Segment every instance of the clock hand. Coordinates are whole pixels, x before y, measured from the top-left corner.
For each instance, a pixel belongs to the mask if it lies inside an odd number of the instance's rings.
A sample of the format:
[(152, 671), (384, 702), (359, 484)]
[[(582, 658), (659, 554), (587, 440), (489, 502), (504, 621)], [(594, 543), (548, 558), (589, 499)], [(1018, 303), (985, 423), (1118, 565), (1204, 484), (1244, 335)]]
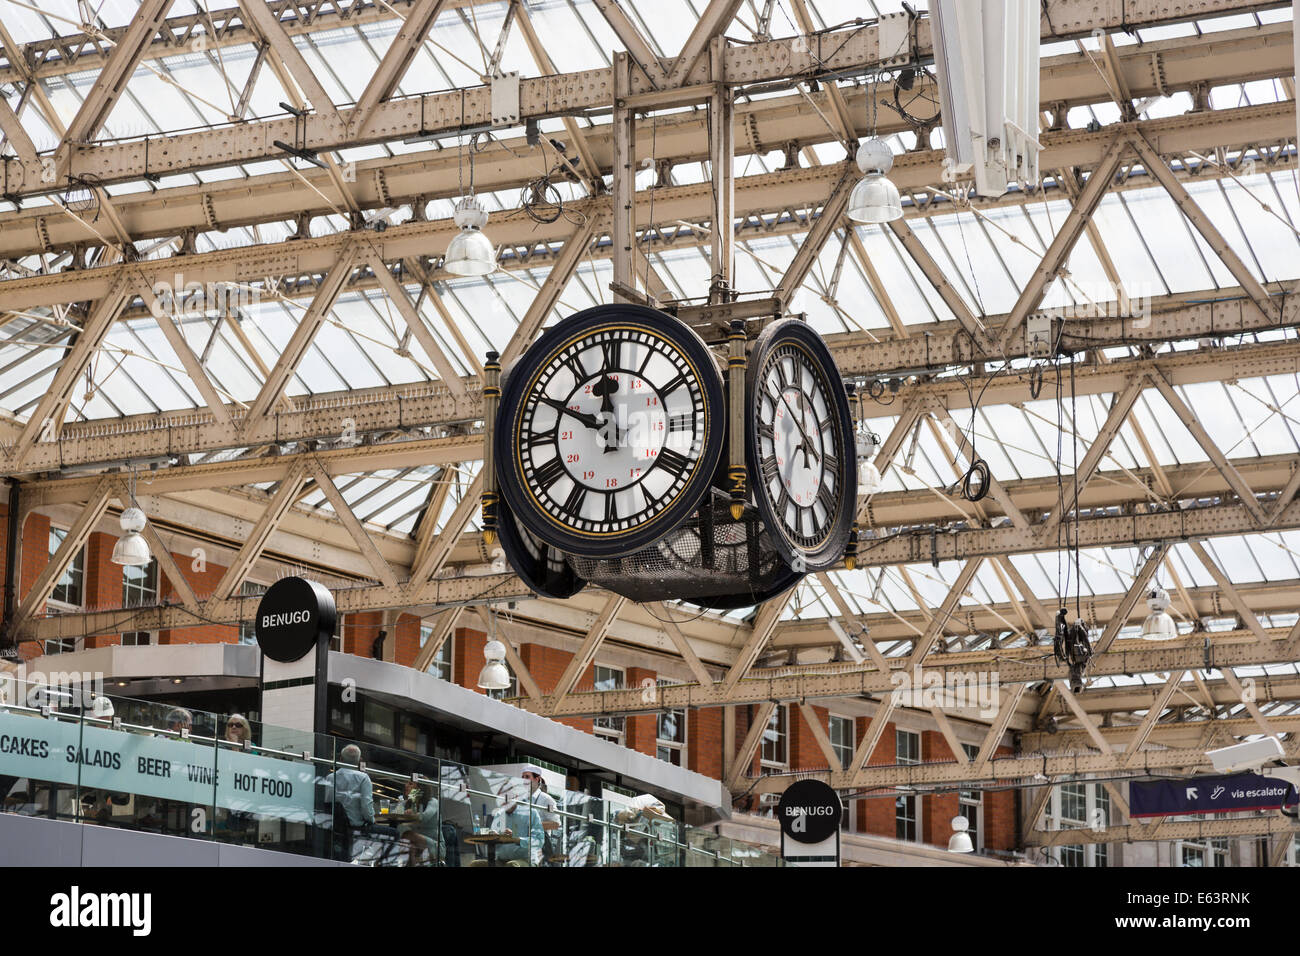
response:
[(809, 453), (820, 461), (820, 456), (812, 448), (811, 443), (802, 428), (800, 418), (786, 398), (783, 391), (780, 396), (783, 403), (793, 416), (794, 426), (800, 435), (801, 443), (798, 450), (804, 451), (805, 461), (805, 467), (809, 467)]
[[(818, 452), (813, 449), (811, 441), (806, 434), (801, 432), (803, 434), (805, 443), (804, 449), (805, 459), (805, 465), (808, 466), (808, 457), (811, 453), (812, 458), (820, 462), (820, 456)], [(804, 410), (805, 397), (803, 392), (799, 390), (798, 397), (798, 403), (801, 411)]]
[(540, 401), (551, 406), (563, 414), (567, 414), (590, 428), (600, 430), (603, 426), (602, 421), (593, 415), (576, 411), (569, 408), (564, 402), (542, 395)]
[[(593, 390), (602, 397), (601, 411), (609, 416), (605, 420), (607, 426), (613, 424), (615, 409), (610, 395), (619, 388), (617, 380), (605, 373), (603, 378), (594, 386)], [(620, 438), (616, 424), (613, 428), (614, 433), (612, 437), (607, 429), (604, 436), (605, 440), (604, 454), (618, 450)]]

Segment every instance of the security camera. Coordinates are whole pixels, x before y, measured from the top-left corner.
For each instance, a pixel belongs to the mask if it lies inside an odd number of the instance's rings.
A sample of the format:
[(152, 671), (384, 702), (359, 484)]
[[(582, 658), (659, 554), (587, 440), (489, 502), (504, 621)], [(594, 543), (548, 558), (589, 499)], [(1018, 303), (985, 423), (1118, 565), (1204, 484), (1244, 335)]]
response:
[(1284, 753), (1282, 746), (1276, 737), (1268, 736), (1252, 741), (1210, 751), (1206, 754), (1216, 770), (1221, 773), (1231, 773), (1252, 770), (1261, 770), (1268, 762), (1281, 759)]

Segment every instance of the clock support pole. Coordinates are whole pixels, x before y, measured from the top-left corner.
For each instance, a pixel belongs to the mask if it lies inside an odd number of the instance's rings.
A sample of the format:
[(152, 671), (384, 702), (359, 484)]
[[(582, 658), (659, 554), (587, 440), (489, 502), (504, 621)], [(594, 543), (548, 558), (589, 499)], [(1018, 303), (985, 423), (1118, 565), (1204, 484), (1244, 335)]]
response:
[(500, 355), (495, 351), (487, 351), (484, 369), (483, 404), (484, 418), (483, 490), (481, 494), (483, 544), (490, 547), (495, 543), (497, 524), (497, 483), (494, 456), (494, 429), (501, 392), (500, 385), (501, 366), (499, 361)]
[(743, 319), (734, 319), (730, 321), (728, 370), (729, 451), (728, 483), (731, 501), (729, 509), (734, 520), (741, 520), (747, 500), (747, 473), (745, 461), (745, 382), (747, 361), (746, 356), (746, 327)]

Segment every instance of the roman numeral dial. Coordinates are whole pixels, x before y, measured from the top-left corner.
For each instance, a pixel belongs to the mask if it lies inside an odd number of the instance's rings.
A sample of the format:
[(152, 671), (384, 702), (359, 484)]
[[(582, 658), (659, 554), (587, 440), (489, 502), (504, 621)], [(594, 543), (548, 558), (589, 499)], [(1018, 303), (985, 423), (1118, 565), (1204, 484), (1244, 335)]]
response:
[(856, 504), (856, 463), (847, 444), (852, 431), (847, 399), (837, 368), (820, 337), (808, 325), (791, 319), (770, 324), (758, 338), (750, 358), (747, 383), (747, 453), (756, 501), (773, 541), (793, 565), (818, 571), (841, 557)]
[(650, 542), (687, 518), (706, 489), (721, 453), (723, 420), (720, 377), (710, 352), (689, 328), (654, 310), (620, 304), (586, 311), (555, 325), (520, 359), (504, 384), (496, 435), (499, 484), (520, 522), (541, 539), (571, 553), (598, 556), (627, 553)]

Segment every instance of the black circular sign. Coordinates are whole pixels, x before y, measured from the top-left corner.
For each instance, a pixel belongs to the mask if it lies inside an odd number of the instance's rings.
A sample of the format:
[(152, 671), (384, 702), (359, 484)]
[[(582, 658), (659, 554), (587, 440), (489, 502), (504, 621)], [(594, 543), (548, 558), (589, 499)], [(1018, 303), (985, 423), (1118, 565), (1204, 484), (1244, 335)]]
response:
[(265, 656), (280, 663), (290, 663), (301, 659), (321, 641), (327, 641), (333, 636), (336, 620), (336, 606), (331, 593), (321, 584), (298, 577), (288, 577), (278, 581), (269, 588), (260, 601), (255, 621), (255, 637)]
[(785, 790), (778, 805), (777, 814), (782, 831), (787, 837), (800, 843), (813, 844), (822, 842), (834, 835), (840, 824), (843, 811), (842, 804), (835, 790), (825, 783), (815, 780), (802, 780), (794, 783)]

